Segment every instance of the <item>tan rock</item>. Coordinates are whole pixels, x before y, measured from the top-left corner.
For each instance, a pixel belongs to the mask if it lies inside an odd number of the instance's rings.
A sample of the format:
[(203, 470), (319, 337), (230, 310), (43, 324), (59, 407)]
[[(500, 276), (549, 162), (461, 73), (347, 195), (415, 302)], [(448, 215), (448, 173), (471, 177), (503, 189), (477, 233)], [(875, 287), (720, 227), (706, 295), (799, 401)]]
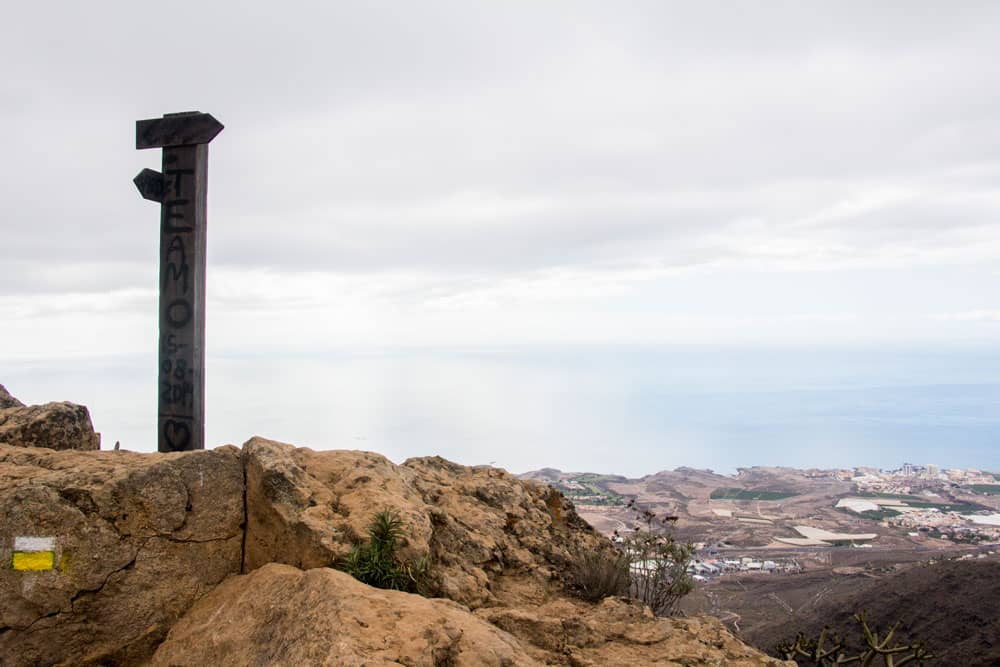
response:
[(0, 409), (15, 407), (25, 407), (24, 404), (10, 394), (2, 384), (0, 384)]
[(427, 542), (431, 532), (427, 509), (412, 486), (412, 475), (382, 456), (371, 452), (341, 450), (320, 452), (254, 437), (243, 446), (243, 459), (246, 472), (247, 510), (246, 571), (273, 562), (285, 563), (305, 569), (331, 565), (367, 534), (367, 527), (375, 513), (387, 507), (395, 507), (406, 525), (403, 555), (415, 558), (427, 553)]
[(286, 565), (268, 564), (247, 575), (230, 578), (198, 602), (173, 628), (152, 659), (151, 666), (210, 665), (217, 667), (244, 665), (333, 665), (348, 667), (391, 665), (425, 666), (553, 665), (574, 666), (644, 665), (742, 667), (794, 667), (794, 663), (771, 658), (739, 642), (715, 619), (658, 619), (644, 606), (614, 598), (597, 605), (563, 598), (533, 609), (481, 608), (474, 613), (454, 602), (371, 588), (340, 572), (323, 567), (305, 571)]
[[(243, 512), (243, 479), (238, 450), (230, 446), (214, 450), (172, 454), (59, 451), (37, 448), (0, 447), (0, 620), (0, 662), (4, 665), (134, 664), (149, 656), (171, 626), (198, 598), (240, 567)], [(51, 556), (23, 550), (51, 545)]]
[(268, 564), (247, 575), (230, 578), (197, 603), (173, 629), (153, 657), (150, 667), (170, 667), (182, 665), (242, 666), (249, 665), (288, 666), (375, 667), (384, 665), (476, 667), (541, 665), (525, 653), (518, 641), (507, 633), (472, 615), (467, 609), (451, 601), (371, 588), (343, 573), (323, 567), (304, 571), (287, 565)]
[(68, 402), (56, 402), (40, 405), (26, 406), (8, 393), (0, 384), (0, 444), (28, 447), (43, 447), (54, 449), (96, 450), (100, 448), (100, 434), (95, 433), (88, 409), (84, 406)]
[(649, 608), (635, 602), (618, 598), (607, 598), (598, 605), (562, 597), (535, 608), (515, 608), (499, 607), (478, 609), (475, 614), (518, 638), (528, 654), (540, 662), (551, 665), (595, 666), (616, 665), (697, 665), (725, 667), (794, 667), (795, 663), (772, 658), (740, 642), (717, 619), (706, 617), (687, 619), (655, 618)]
[(543, 484), (521, 480), (498, 468), (461, 466), (437, 457), (410, 459), (400, 466), (375, 453), (352, 451), (314, 451), (256, 437), (244, 444), (243, 455), (246, 470), (248, 521), (246, 548), (247, 571), (273, 561), (305, 568), (331, 565), (364, 536), (375, 512), (388, 508), (398, 511), (405, 527), (404, 557), (414, 560), (427, 555), (431, 562), (431, 592), (472, 607), (514, 602), (521, 603), (542, 601), (550, 584), (558, 589), (568, 563), (579, 554), (611, 548), (609, 542), (578, 517), (571, 503)]
[[(243, 447), (170, 454), (65, 451), (0, 446), (0, 634), (0, 665), (143, 665), (154, 652), (156, 665), (392, 665), (729, 665), (745, 667), (782, 664), (742, 644), (713, 619), (655, 619), (647, 607), (614, 598), (594, 605), (564, 595), (561, 576), (578, 555), (612, 547), (578, 517), (569, 502), (543, 484), (521, 481), (499, 469), (463, 467), (433, 456), (395, 465), (378, 454), (352, 451), (314, 451), (256, 438)], [(397, 510), (405, 523), (404, 557), (428, 557), (432, 564), (431, 588), (451, 601), (374, 589), (326, 567), (362, 538), (373, 515), (386, 507)]]

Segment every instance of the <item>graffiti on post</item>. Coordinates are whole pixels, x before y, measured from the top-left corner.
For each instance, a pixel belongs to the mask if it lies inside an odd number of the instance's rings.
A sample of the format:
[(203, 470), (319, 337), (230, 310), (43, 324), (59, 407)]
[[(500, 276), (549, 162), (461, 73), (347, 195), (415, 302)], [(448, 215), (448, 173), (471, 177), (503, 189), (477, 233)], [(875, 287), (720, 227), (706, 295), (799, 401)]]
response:
[(163, 147), (162, 172), (145, 169), (134, 180), (142, 196), (161, 204), (160, 248), (158, 378), (158, 451), (181, 451), (204, 448), (204, 379), (207, 144), (222, 130), (222, 125), (208, 114), (190, 112), (137, 122), (137, 148)]

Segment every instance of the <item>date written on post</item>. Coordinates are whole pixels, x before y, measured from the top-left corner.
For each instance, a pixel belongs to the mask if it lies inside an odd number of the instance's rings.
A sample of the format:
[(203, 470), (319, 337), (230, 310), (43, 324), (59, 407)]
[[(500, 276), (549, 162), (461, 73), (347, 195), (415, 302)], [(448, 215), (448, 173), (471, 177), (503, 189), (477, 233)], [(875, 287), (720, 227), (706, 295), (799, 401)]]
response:
[(189, 408), (193, 406), (193, 394), (194, 390), (193, 379), (193, 369), (189, 367), (185, 359), (181, 358), (166, 358), (161, 361), (160, 388), (160, 397), (163, 402), (171, 404), (178, 404)]

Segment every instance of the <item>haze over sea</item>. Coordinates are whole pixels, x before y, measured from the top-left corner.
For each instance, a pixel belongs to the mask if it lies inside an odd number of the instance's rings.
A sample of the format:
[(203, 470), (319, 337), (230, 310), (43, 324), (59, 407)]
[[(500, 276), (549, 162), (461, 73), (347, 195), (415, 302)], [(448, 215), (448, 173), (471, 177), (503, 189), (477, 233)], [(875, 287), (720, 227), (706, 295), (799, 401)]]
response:
[[(684, 465), (729, 473), (751, 464), (803, 467), (898, 466), (904, 461), (1000, 471), (1000, 348), (993, 346), (783, 346), (528, 345), (472, 348), (345, 348), (301, 355), (215, 355), (208, 358), (208, 444), (240, 443), (256, 434), (318, 449), (345, 448), (379, 451), (398, 462), (410, 456), (440, 455), (464, 464), (494, 464), (517, 473), (546, 466), (639, 476)], [(126, 449), (155, 451), (155, 358), (135, 355), (112, 359), (7, 362), (2, 381), (26, 403), (67, 399), (87, 404), (108, 448), (118, 439)]]

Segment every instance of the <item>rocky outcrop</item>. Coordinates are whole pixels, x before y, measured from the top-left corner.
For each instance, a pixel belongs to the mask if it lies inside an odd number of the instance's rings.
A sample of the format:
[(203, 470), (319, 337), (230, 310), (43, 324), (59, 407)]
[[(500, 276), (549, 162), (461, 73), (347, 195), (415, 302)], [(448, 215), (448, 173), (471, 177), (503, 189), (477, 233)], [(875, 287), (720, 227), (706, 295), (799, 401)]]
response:
[(474, 614), (520, 639), (527, 656), (546, 665), (569, 665), (575, 667), (603, 667), (609, 665), (697, 665), (725, 667), (756, 667), (786, 665), (784, 661), (769, 657), (739, 641), (716, 619), (709, 617), (683, 619), (654, 617), (649, 608), (634, 601), (609, 597), (597, 605), (561, 596), (553, 596), (551, 601), (536, 607), (517, 608), (501, 607), (479, 609)]
[(151, 661), (151, 666), (196, 665), (230, 666), (265, 665), (352, 667), (390, 665), (476, 667), (540, 664), (529, 658), (515, 638), (450, 601), (370, 588), (346, 574), (326, 568), (305, 571), (286, 565), (268, 564), (250, 574), (228, 580), (202, 599), (172, 630)]
[(472, 607), (519, 603), (558, 582), (575, 555), (611, 548), (609, 542), (578, 517), (571, 503), (546, 485), (518, 480), (504, 470), (486, 467), (471, 468), (454, 464), (438, 457), (411, 459), (398, 466), (376, 453), (352, 451), (313, 451), (255, 437), (243, 446), (247, 480), (248, 523), (246, 553), (247, 571), (273, 561), (308, 568), (331, 565), (364, 536), (374, 514), (388, 507), (398, 512), (405, 525), (404, 556), (414, 561), (426, 555), (432, 564), (431, 592)]
[(24, 447), (43, 447), (54, 449), (98, 450), (100, 446), (100, 435), (95, 433), (88, 409), (84, 406), (68, 402), (54, 402), (41, 405), (26, 406), (8, 393), (0, 384), (0, 444), (5, 444)]
[(715, 619), (656, 619), (645, 606), (612, 597), (597, 605), (564, 598), (533, 609), (485, 608), (473, 613), (455, 602), (369, 588), (341, 572), (324, 568), (305, 571), (287, 565), (269, 564), (245, 576), (231, 578), (200, 600), (172, 630), (151, 661), (152, 666), (193, 665), (333, 665), (348, 667), (366, 665), (452, 666), (456, 667), (558, 665), (581, 667), (616, 665), (714, 665), (720, 667), (763, 667), (789, 664), (764, 655), (738, 641)]
[(126, 452), (81, 452), (0, 446), (0, 619), (0, 665), (133, 664), (148, 656), (193, 602), (240, 569), (243, 514), (243, 475), (236, 447), (179, 454), (144, 455)]
[(486, 607), (474, 613), (452, 601), (369, 588), (343, 573), (323, 567), (305, 571), (286, 565), (268, 564), (246, 576), (231, 578), (197, 603), (175, 627), (150, 661), (152, 666), (195, 665), (237, 666), (248, 665), (332, 665), (347, 667), (405, 665), (416, 667), (465, 667), (559, 665), (586, 667), (633, 665), (752, 667), (792, 665), (766, 656), (738, 641), (715, 619), (657, 619), (642, 605), (612, 597), (597, 605), (563, 598), (535, 608)]
[(24, 404), (10, 394), (2, 384), (0, 384), (0, 409), (3, 409), (17, 407), (25, 407)]
[[(580, 554), (612, 549), (610, 543), (579, 518), (569, 502), (544, 484), (518, 480), (500, 469), (463, 467), (436, 457), (412, 459), (398, 466), (374, 452), (314, 451), (255, 437), (242, 447), (169, 454), (64, 451), (0, 446), (0, 645), (0, 665), (140, 665), (152, 659), (154, 664), (385, 665), (781, 665), (738, 642), (715, 621), (704, 619), (657, 619), (643, 606), (613, 598), (596, 605), (567, 597), (561, 576)], [(430, 560), (430, 591), (440, 599), (374, 589), (328, 568), (363, 538), (375, 512), (393, 508), (404, 522), (403, 556)]]

